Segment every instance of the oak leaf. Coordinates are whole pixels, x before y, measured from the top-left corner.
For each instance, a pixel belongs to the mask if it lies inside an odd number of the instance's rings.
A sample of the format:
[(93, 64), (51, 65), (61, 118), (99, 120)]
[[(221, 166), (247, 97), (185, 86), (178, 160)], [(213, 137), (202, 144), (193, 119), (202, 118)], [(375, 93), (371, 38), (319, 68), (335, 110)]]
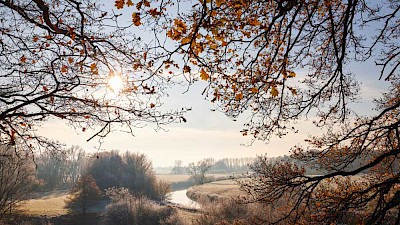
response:
[(273, 97), (277, 97), (279, 93), (279, 92), (275, 86), (273, 86), (271, 90), (271, 94)]
[(258, 88), (254, 87), (252, 88), (250, 88), (250, 92), (254, 94), (258, 93), (259, 92)]
[(127, 0), (126, 3), (127, 6), (130, 7), (134, 5), (134, 4), (131, 0)]
[(236, 93), (235, 100), (239, 101), (239, 100), (243, 99), (243, 93), (238, 93), (237, 95)]
[(141, 20), (139, 13), (134, 12), (133, 14), (132, 12), (132, 22), (133, 22), (135, 26), (140, 26), (141, 24), (140, 18)]
[(208, 80), (210, 77), (204, 69), (202, 68), (200, 72), (200, 78), (203, 80)]
[(190, 73), (191, 69), (189, 66), (185, 65), (183, 68), (183, 72), (186, 73)]
[(123, 8), (125, 3), (124, 4), (124, 0), (115, 0), (115, 5), (117, 9), (122, 9)]
[(216, 6), (219, 7), (226, 2), (224, 1), (226, 0), (216, 0)]
[(27, 59), (24, 55), (20, 58), (20, 62), (22, 63), (25, 63)]
[(64, 65), (63, 65), (61, 69), (61, 70), (62, 73), (66, 73), (68, 70), (68, 66)]
[(98, 69), (96, 64), (94, 63), (93, 62), (90, 66), (91, 72), (96, 75), (98, 75)]

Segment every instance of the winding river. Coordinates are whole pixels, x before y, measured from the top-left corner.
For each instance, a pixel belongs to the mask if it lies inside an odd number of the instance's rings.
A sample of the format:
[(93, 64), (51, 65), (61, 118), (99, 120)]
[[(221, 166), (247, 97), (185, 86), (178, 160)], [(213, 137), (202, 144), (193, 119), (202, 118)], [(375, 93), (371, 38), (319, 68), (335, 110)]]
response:
[(185, 190), (182, 190), (170, 192), (170, 202), (184, 207), (198, 209), (200, 208), (200, 205), (196, 202), (190, 199), (186, 196), (187, 189), (183, 189)]

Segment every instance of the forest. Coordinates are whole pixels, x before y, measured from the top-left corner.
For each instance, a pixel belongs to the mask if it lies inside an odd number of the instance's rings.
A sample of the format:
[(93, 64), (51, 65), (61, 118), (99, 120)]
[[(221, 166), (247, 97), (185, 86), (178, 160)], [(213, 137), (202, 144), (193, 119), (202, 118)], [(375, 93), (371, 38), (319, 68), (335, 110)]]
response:
[[(256, 224), (400, 224), (400, 81), (399, 77), (400, 53), (400, 2), (395, 0), (197, 0), (84, 0), (0, 0), (0, 224), (52, 224), (210, 224), (233, 225)], [(102, 144), (116, 134), (130, 134), (133, 140), (145, 127), (150, 126), (156, 131), (165, 131), (174, 126), (192, 126), (189, 115), (196, 109), (175, 102), (171, 108), (164, 99), (175, 94), (174, 87), (183, 87), (189, 93), (198, 84), (202, 84), (201, 96), (214, 107), (205, 117), (220, 113), (234, 121), (245, 121), (237, 132), (249, 140), (248, 146), (260, 141), (267, 144), (276, 137), (293, 144), (289, 155), (274, 157), (260, 155), (254, 158), (242, 158), (230, 155), (216, 159), (206, 151), (200, 160), (183, 165), (179, 155), (168, 177), (156, 174), (151, 161), (145, 154), (132, 149), (121, 151), (102, 148)], [(64, 143), (43, 132), (42, 128), (53, 124), (53, 133), (61, 136), (59, 124), (67, 126), (86, 142), (96, 146), (90, 151)], [(170, 202), (177, 189), (187, 189), (186, 196), (200, 204), (196, 209)], [(287, 137), (301, 132), (304, 142), (298, 143)], [(305, 121), (313, 122), (304, 132), (298, 125)], [(49, 206), (59, 206), (53, 213)], [(48, 211), (34, 216), (37, 210)], [(58, 199), (49, 204), (45, 199)], [(315, 135), (307, 132), (318, 129)]]

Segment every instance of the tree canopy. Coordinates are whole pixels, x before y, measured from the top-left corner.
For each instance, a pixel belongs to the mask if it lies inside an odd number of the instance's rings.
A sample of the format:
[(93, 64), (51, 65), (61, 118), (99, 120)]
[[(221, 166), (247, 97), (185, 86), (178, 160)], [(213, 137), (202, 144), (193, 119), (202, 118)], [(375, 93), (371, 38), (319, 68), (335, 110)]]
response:
[(170, 123), (182, 117), (181, 111), (161, 111), (159, 98), (163, 95), (167, 79), (154, 71), (150, 62), (145, 64), (146, 47), (140, 45), (140, 39), (133, 33), (128, 30), (129, 26), (118, 21), (118, 14), (102, 10), (99, 3), (94, 1), (56, 0), (13, 1), (1, 0), (0, 5), (0, 115), (0, 142), (18, 146), (31, 151), (40, 148), (57, 151), (59, 143), (37, 134), (37, 128), (50, 120), (63, 120), (80, 132), (91, 131), (91, 138), (96, 137), (102, 138), (112, 131), (115, 124), (132, 133), (134, 128), (143, 126), (149, 122), (157, 126)]
[[(172, 1), (138, 1), (132, 15), (134, 21), (142, 20), (134, 25), (152, 28), (157, 36), (156, 48), (165, 50), (164, 54), (156, 55), (164, 61), (162, 69), (168, 69), (172, 65), (179, 64), (182, 73), (190, 79), (199, 79), (208, 81), (209, 85), (204, 91), (210, 100), (218, 105), (219, 109), (228, 116), (236, 117), (247, 110), (252, 115), (243, 131), (244, 136), (250, 134), (259, 139), (266, 140), (273, 134), (284, 135), (291, 129), (296, 130), (292, 125), (294, 121), (309, 113), (317, 111), (321, 119), (319, 125), (332, 122), (343, 122), (352, 114), (348, 104), (358, 97), (359, 89), (356, 74), (349, 70), (349, 63), (369, 61), (376, 64), (381, 70), (376, 79), (396, 80), (398, 64), (398, 3), (394, 1), (382, 1), (378, 3), (363, 1), (325, 1), (321, 0), (299, 1), (228, 1), (217, 1), (187, 1), (183, 3)], [(117, 8), (123, 8), (124, 1), (116, 1)], [(373, 32), (369, 32), (372, 26)]]
[[(116, 1), (116, 8), (133, 6), (132, 21), (135, 26), (151, 28), (156, 36), (155, 48), (164, 51), (156, 55), (163, 63), (158, 69), (168, 69), (173, 65), (180, 68), (179, 72), (190, 81), (203, 80), (209, 83), (203, 94), (227, 115), (234, 118), (246, 112), (251, 115), (242, 130), (243, 134), (266, 141), (273, 135), (284, 136), (290, 130), (296, 131), (295, 122), (305, 116), (318, 116), (314, 125), (326, 128), (326, 133), (306, 140), (306, 147), (294, 146), (291, 157), (325, 172), (323, 176), (307, 176), (303, 167), (286, 160), (274, 163), (262, 158), (253, 167), (255, 173), (250, 182), (242, 183), (242, 188), (250, 193), (248, 201), (257, 201), (273, 204), (280, 200), (288, 201), (287, 209), (277, 221), (267, 221), (273, 223), (312, 223), (349, 222), (373, 224), (380, 224), (385, 221), (391, 223), (399, 223), (400, 188), (399, 149), (400, 136), (399, 131), (399, 65), (400, 5), (398, 1), (329, 0), (299, 0), (295, 1), (275, 0), (266, 1), (226, 0), (172, 1), (146, 1), (132, 2)], [(376, 97), (376, 114), (362, 115), (354, 113), (349, 105), (360, 97), (360, 77), (364, 75), (353, 71), (357, 64), (377, 68), (375, 79), (386, 83), (389, 89), (385, 90), (382, 98)]]
[[(249, 182), (241, 186), (251, 194), (248, 201), (259, 201), (270, 204), (283, 199), (288, 201), (287, 209), (276, 223), (295, 222), (311, 223), (345, 221), (349, 218), (354, 222), (377, 224), (386, 221), (399, 223), (400, 188), (399, 149), (399, 67), (400, 2), (392, 0), (371, 1), (359, 0), (272, 0), (262, 1), (233, 0), (167, 1), (147, 0), (115, 0), (115, 10), (107, 13), (100, 8), (100, 4), (92, 1), (58, 0), (9, 1), (0, 0), (0, 63), (0, 121), (0, 138), (3, 143), (23, 145), (31, 150), (38, 147), (57, 148), (57, 143), (35, 134), (35, 128), (52, 118), (62, 119), (83, 132), (90, 128), (95, 129), (93, 136), (104, 137), (110, 132), (115, 124), (123, 125), (128, 132), (144, 123), (165, 124), (181, 119), (185, 110), (162, 112), (160, 98), (173, 77), (178, 76), (187, 80), (190, 85), (198, 79), (209, 83), (202, 93), (225, 114), (234, 118), (245, 112), (251, 114), (241, 133), (266, 141), (273, 135), (284, 136), (290, 130), (296, 131), (295, 122), (307, 116), (318, 116), (315, 124), (326, 128), (326, 134), (308, 139), (306, 147), (298, 146), (293, 147), (291, 157), (326, 172), (321, 176), (307, 176), (303, 167), (288, 161), (272, 163), (261, 159), (253, 167), (256, 173)], [(359, 98), (360, 76), (352, 70), (355, 64), (374, 66), (380, 71), (375, 76), (390, 87), (381, 98), (376, 98), (376, 115), (358, 115), (352, 111), (350, 104)], [(135, 33), (139, 30), (153, 33), (154, 40), (145, 40)], [(121, 23), (119, 19), (123, 13), (130, 9), (131, 23)], [(118, 92), (112, 83), (118, 83), (121, 78), (125, 83)], [(114, 97), (109, 96), (110, 88), (114, 88)]]

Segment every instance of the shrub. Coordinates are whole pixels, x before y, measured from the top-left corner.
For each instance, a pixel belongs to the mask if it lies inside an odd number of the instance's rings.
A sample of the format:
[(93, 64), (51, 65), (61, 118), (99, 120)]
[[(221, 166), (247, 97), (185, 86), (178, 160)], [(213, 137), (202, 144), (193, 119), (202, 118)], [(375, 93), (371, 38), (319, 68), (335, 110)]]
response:
[(264, 224), (269, 221), (273, 221), (280, 212), (280, 211), (285, 210), (285, 203), (283, 202), (278, 206), (274, 207), (265, 204), (259, 203), (244, 203), (238, 200), (226, 198), (220, 198), (212, 200), (203, 196), (198, 201), (202, 207), (202, 212), (201, 216), (197, 218), (194, 222), (195, 225), (249, 225)]
[(112, 202), (106, 207), (106, 210), (103, 216), (104, 220), (104, 225), (112, 225), (116, 224), (123, 225), (178, 225), (183, 224), (179, 217), (176, 213), (176, 210), (170, 207), (161, 206), (156, 204), (145, 197), (135, 197), (129, 194), (128, 190), (125, 188), (113, 188), (106, 191)]
[(73, 209), (73, 210), (78, 212), (82, 212), (85, 218), (88, 208), (94, 205), (99, 201), (101, 196), (101, 192), (92, 176), (88, 175), (85, 175), (80, 178), (74, 187), (71, 191), (71, 197), (70, 197), (66, 200), (67, 206), (68, 208)]
[(100, 189), (104, 190), (105, 189), (115, 187), (127, 187), (131, 193), (136, 196), (140, 196), (143, 195), (151, 199), (162, 200), (169, 190), (167, 185), (162, 183), (158, 183), (151, 163), (145, 155), (137, 153), (133, 153), (127, 152), (121, 156), (115, 150), (110, 152), (103, 152), (99, 154), (89, 162), (86, 173), (90, 174), (95, 180)]

